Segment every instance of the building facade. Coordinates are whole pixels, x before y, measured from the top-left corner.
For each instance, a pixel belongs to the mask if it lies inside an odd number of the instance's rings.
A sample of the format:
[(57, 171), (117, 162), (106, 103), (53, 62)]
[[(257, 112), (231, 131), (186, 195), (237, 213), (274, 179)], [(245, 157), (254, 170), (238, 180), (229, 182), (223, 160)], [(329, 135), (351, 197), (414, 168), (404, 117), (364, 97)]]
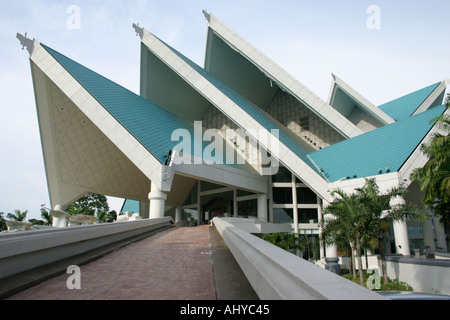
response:
[[(43, 44), (17, 35), (29, 52), (50, 198), (54, 211), (59, 211), (89, 192), (124, 198), (136, 202), (141, 218), (173, 217), (175, 221), (189, 220), (198, 224), (204, 224), (219, 216), (246, 218), (255, 228), (254, 233), (281, 231), (298, 233), (310, 237), (313, 242), (318, 240), (323, 208), (333, 200), (332, 191), (338, 187), (349, 193), (364, 184), (366, 178), (375, 178), (382, 191), (401, 185), (408, 187), (409, 195), (400, 201), (420, 202), (421, 195), (416, 184), (409, 179), (411, 171), (426, 164), (427, 159), (420, 151), (420, 145), (429, 141), (438, 129), (429, 121), (446, 112), (443, 103), (447, 82), (442, 81), (380, 106), (375, 106), (334, 74), (328, 102), (323, 100), (210, 13), (204, 12), (208, 24), (205, 67), (199, 66), (144, 28), (132, 25), (141, 41), (141, 95), (135, 94)], [(443, 227), (433, 218), (422, 225), (404, 221), (394, 226), (387, 252), (409, 255), (416, 248), (447, 252), (447, 236)], [(337, 256), (336, 248), (321, 248), (320, 256)]]

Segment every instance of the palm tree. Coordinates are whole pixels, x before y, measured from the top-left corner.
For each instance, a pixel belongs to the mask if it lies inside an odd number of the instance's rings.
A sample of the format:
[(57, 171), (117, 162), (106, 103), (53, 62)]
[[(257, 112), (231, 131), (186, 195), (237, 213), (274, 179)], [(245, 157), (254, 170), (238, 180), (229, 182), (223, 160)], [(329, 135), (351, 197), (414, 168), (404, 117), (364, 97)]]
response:
[[(353, 252), (356, 251), (359, 267), (360, 283), (363, 284), (364, 279), (362, 269), (361, 246), (361, 238), (365, 231), (365, 222), (361, 205), (357, 194), (346, 194), (342, 189), (338, 189), (332, 192), (333, 196), (338, 195), (339, 197), (331, 203), (324, 211), (325, 214), (328, 213), (332, 214), (332, 218), (324, 220), (324, 224), (322, 236), (325, 244), (336, 244), (340, 242), (347, 243), (350, 248), (352, 263), (354, 259)], [(356, 274), (354, 270), (353, 276), (356, 278)]]
[(292, 234), (282, 233), (275, 233), (271, 234), (267, 234), (263, 235), (263, 239), (270, 243), (275, 245), (293, 254), (297, 254), (297, 251), (304, 251), (306, 248), (306, 243), (307, 239), (300, 239), (297, 234), (291, 233)]
[(5, 214), (2, 212), (0, 212), (0, 232), (6, 230), (7, 228), (4, 217), (3, 215)]
[(22, 212), (19, 210), (15, 210), (15, 213), (13, 214), (9, 213), (7, 214), (7, 218), (13, 221), (25, 222), (26, 216), (28, 212), (28, 210), (26, 210)]
[(403, 187), (396, 188), (392, 188), (382, 195), (375, 179), (365, 179), (365, 186), (355, 189), (355, 193), (348, 195), (341, 190), (337, 190), (332, 193), (340, 196), (323, 211), (331, 214), (335, 217), (329, 221), (325, 221), (324, 232), (325, 237), (329, 243), (337, 243), (337, 241), (347, 241), (352, 249), (356, 249), (357, 259), (358, 259), (360, 280), (361, 286), (364, 282), (362, 268), (362, 259), (361, 250), (363, 246), (368, 247), (372, 239), (377, 239), (382, 265), (382, 270), (384, 283), (387, 283), (387, 277), (384, 246), (384, 240), (393, 222), (402, 220), (408, 217), (421, 222), (427, 219), (426, 213), (417, 206), (413, 204), (398, 205), (391, 209), (390, 203), (393, 198), (404, 195), (406, 191)]
[(46, 225), (52, 225), (52, 217), (50, 213), (44, 208), (41, 208), (41, 216)]
[(380, 258), (382, 265), (382, 271), (384, 284), (388, 282), (386, 268), (384, 245), (384, 241), (387, 233), (390, 229), (393, 222), (401, 221), (407, 218), (421, 222), (428, 218), (425, 212), (416, 205), (410, 203), (401, 205), (391, 206), (391, 200), (396, 197), (402, 196), (406, 193), (406, 189), (402, 187), (395, 187), (390, 189), (385, 193), (380, 193), (379, 187), (374, 179), (366, 179), (365, 186), (355, 189), (359, 197), (368, 223), (364, 241), (369, 243), (371, 239), (376, 238), (378, 242), (378, 247), (380, 251)]
[[(430, 159), (424, 167), (414, 170), (410, 179), (418, 181), (420, 190), (425, 191), (424, 204), (429, 208), (433, 208), (435, 213), (439, 216), (442, 223), (450, 220), (450, 116), (444, 114), (432, 121), (445, 133), (436, 133), (429, 145), (423, 144), (420, 150)], [(447, 103), (447, 111), (450, 106), (450, 103)]]

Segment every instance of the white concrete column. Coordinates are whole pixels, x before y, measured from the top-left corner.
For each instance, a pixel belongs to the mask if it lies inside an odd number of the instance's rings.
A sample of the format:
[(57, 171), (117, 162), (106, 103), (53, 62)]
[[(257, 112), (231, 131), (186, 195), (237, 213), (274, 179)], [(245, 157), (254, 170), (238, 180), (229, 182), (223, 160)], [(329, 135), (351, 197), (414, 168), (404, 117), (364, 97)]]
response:
[(202, 214), (201, 197), (201, 185), (202, 181), (200, 180), (199, 180), (197, 186), (197, 224), (199, 227), (202, 223)]
[(181, 221), (182, 221), (183, 211), (182, 206), (178, 206), (176, 209), (175, 218), (175, 223), (177, 223)]
[[(393, 224), (394, 234), (395, 239), (396, 253), (401, 254), (407, 256), (411, 255), (409, 245), (408, 233), (407, 224), (406, 218), (399, 221), (395, 221)], [(406, 204), (405, 200), (400, 196), (391, 199), (390, 204), (391, 208), (395, 208), (396, 206), (400, 206)]]
[(64, 208), (60, 205), (56, 205), (53, 212), (51, 212), (52, 220), (52, 226), (54, 227), (63, 228), (68, 227), (68, 214), (64, 212)]
[(258, 218), (260, 220), (267, 221), (267, 194), (258, 194), (257, 200), (257, 204)]
[(338, 254), (337, 253), (337, 247), (334, 243), (333, 245), (327, 245), (325, 248), (325, 254), (327, 258), (337, 258)]
[[(335, 244), (331, 244), (333, 245), (329, 245), (325, 246), (325, 254), (326, 258), (337, 258), (337, 245)], [(323, 218), (325, 221), (330, 220), (332, 220), (334, 216), (332, 214), (328, 213), (324, 215)], [(324, 201), (324, 206), (325, 208), (328, 204), (328, 203)]]
[(297, 189), (296, 184), (296, 178), (294, 174), (291, 175), (292, 186), (293, 206), (293, 214), (294, 232), (295, 234), (299, 234), (299, 228), (298, 209)]
[(433, 218), (433, 214), (434, 213), (430, 212), (428, 214), (429, 218), (430, 219), (428, 219), (422, 223), (422, 229), (424, 244), (425, 247), (429, 247), (428, 251), (427, 249), (427, 254), (433, 254), (436, 252), (435, 237), (434, 233), (432, 220)]
[(237, 193), (237, 189), (234, 189), (233, 192), (233, 216), (236, 217), (238, 216), (238, 210)]
[[(341, 274), (337, 249), (337, 245), (335, 244), (325, 246), (325, 249), (321, 249), (321, 258), (325, 255), (325, 269), (337, 274)], [(322, 209), (319, 209), (320, 216), (325, 222), (332, 219), (333, 217), (332, 213), (323, 214)], [(323, 209), (325, 209), (329, 204), (327, 201), (323, 200)], [(319, 229), (320, 237), (322, 237), (322, 229)]]
[[(321, 241), (323, 229), (322, 227), (323, 217), (323, 211), (322, 206), (329, 205), (328, 204), (328, 202), (324, 201), (323, 200), (323, 205), (321, 203), (321, 199), (318, 197), (317, 196), (318, 202), (318, 216), (319, 234), (319, 241)], [(324, 247), (321, 243), (320, 246), (320, 259), (324, 259), (325, 257), (325, 252)]]
[[(331, 244), (333, 245), (329, 245), (325, 246), (325, 269), (329, 271), (340, 275), (341, 273), (339, 262), (338, 253), (336, 244)], [(329, 214), (328, 214), (323, 218), (328, 219), (333, 216)]]
[(433, 222), (434, 232), (436, 239), (436, 251), (439, 252), (448, 252), (448, 249), (446, 241), (446, 236), (445, 231), (439, 220), (439, 218), (435, 217), (433, 217), (432, 222)]
[(156, 185), (152, 183), (151, 187), (151, 191), (148, 196), (148, 197), (150, 201), (149, 219), (152, 219), (163, 218), (165, 214), (165, 202), (167, 198), (167, 194), (161, 191)]
[(409, 243), (407, 225), (406, 219), (402, 219), (404, 220), (396, 221), (393, 224), (393, 225), (396, 249), (396, 253), (401, 254), (407, 256), (411, 255), (409, 245)]

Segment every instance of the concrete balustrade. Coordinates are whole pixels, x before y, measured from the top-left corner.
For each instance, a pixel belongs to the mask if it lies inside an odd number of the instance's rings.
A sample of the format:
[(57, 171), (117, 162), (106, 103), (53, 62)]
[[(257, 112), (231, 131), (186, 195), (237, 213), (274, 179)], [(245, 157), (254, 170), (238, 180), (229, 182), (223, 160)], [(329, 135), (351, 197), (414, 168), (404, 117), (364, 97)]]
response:
[(42, 230), (8, 233), (0, 234), (0, 279), (71, 257), (120, 241), (161, 228), (172, 225), (173, 221), (171, 217), (164, 218), (118, 223), (103, 224), (83, 226), (67, 228), (55, 228)]
[(380, 300), (386, 299), (380, 295), (356, 284), (294, 255), (267, 242), (232, 224), (225, 218), (214, 218), (213, 222), (219, 232), (255, 291), (261, 300)]

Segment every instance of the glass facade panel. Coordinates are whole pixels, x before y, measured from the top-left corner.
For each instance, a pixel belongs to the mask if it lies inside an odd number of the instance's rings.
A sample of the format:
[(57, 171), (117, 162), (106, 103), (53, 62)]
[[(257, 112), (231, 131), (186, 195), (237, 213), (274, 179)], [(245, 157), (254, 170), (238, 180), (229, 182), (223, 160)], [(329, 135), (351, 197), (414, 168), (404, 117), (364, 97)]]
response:
[(318, 223), (318, 213), (317, 209), (298, 209), (299, 224), (300, 223), (310, 223), (310, 219), (314, 221), (314, 223)]
[(273, 201), (278, 204), (293, 204), (292, 188), (273, 188)]
[(287, 209), (275, 208), (273, 209), (274, 223), (292, 223), (293, 221), (293, 209)]
[(198, 181), (192, 189), (189, 195), (186, 199), (183, 205), (188, 205), (197, 203), (198, 199), (197, 200), (198, 188)]
[(273, 183), (280, 182), (292, 182), (292, 175), (290, 171), (283, 167), (279, 167), (278, 173), (276, 175), (272, 176), (272, 181)]
[(257, 200), (255, 199), (253, 200), (242, 201), (238, 202), (238, 210), (239, 216), (248, 217), (253, 216), (257, 216)]
[(297, 188), (297, 195), (298, 203), (301, 204), (317, 204), (317, 195), (312, 191), (308, 188)]

